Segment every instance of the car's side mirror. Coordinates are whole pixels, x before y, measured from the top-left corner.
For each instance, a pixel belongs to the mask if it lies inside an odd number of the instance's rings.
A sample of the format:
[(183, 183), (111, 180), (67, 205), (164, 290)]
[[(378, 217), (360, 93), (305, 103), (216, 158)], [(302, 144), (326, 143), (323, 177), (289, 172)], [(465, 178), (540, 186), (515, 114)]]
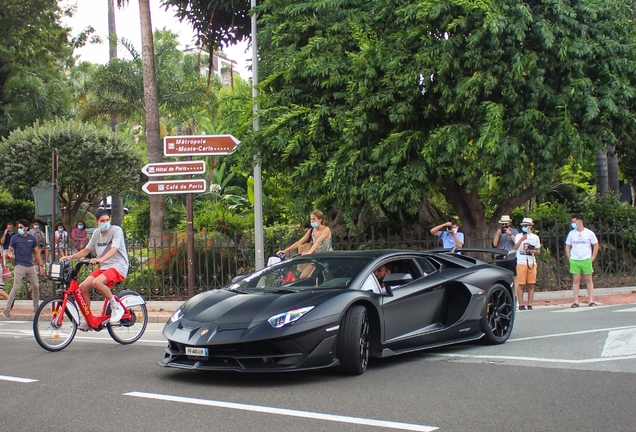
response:
[(403, 285), (412, 281), (413, 279), (412, 275), (408, 273), (392, 273), (384, 277), (383, 283), (388, 295), (392, 295), (392, 289), (399, 286)]

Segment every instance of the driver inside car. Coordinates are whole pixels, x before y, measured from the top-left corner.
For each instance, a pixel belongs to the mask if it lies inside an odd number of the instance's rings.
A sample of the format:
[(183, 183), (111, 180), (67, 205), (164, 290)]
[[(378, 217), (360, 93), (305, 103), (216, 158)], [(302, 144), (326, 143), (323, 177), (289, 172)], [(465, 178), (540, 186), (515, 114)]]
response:
[(377, 279), (380, 286), (384, 291), (385, 287), (383, 281), (385, 277), (391, 273), (391, 271), (388, 266), (384, 264), (384, 265), (379, 266), (378, 268), (374, 270), (374, 274)]

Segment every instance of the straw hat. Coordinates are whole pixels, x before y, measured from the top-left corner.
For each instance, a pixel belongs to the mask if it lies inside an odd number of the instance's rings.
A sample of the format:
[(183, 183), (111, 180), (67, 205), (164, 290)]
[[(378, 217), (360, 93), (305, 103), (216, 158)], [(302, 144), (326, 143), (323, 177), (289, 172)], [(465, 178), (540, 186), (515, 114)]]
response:
[(521, 225), (533, 225), (533, 220), (530, 218), (523, 218)]
[(502, 215), (499, 221), (497, 222), (500, 224), (511, 223), (512, 221), (509, 215)]

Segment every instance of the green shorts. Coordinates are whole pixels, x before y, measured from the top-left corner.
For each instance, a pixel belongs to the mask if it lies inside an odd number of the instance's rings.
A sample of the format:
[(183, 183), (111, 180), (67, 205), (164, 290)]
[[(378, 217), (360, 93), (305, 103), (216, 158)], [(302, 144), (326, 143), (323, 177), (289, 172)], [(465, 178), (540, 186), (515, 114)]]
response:
[(570, 262), (570, 268), (569, 270), (571, 274), (579, 274), (583, 273), (585, 275), (593, 274), (592, 258), (581, 260), (574, 260), (570, 259), (569, 264)]

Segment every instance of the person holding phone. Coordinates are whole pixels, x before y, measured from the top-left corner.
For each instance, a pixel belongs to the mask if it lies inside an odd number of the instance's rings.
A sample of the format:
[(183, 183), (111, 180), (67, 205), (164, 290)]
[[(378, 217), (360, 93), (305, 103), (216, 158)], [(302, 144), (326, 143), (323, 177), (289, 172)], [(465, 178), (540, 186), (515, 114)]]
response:
[(460, 230), (460, 228), (456, 220), (450, 219), (449, 221), (434, 227), (430, 230), (431, 234), (439, 237), (442, 242), (442, 247), (445, 249), (450, 249), (456, 247), (461, 248), (464, 244), (464, 234)]
[[(509, 215), (502, 215), (498, 222), (500, 226), (494, 234), (493, 237), (493, 246), (507, 253), (515, 250), (515, 238), (517, 234), (519, 234), (518, 230), (512, 227), (512, 221)], [(514, 276), (514, 282), (515, 288), (517, 279), (516, 272), (516, 260), (512, 260), (508, 261), (502, 261), (497, 263), (497, 266), (505, 268), (513, 272)]]
[[(523, 218), (521, 225), (521, 232), (515, 236), (515, 240), (514, 249), (516, 250), (517, 266), (517, 278), (516, 293), (519, 304), (519, 310), (533, 310), (532, 304), (537, 276), (537, 261), (536, 256), (540, 251), (540, 237), (532, 232), (533, 222), (532, 218)], [(527, 306), (523, 306), (523, 297), (524, 287), (527, 287), (528, 297)]]

